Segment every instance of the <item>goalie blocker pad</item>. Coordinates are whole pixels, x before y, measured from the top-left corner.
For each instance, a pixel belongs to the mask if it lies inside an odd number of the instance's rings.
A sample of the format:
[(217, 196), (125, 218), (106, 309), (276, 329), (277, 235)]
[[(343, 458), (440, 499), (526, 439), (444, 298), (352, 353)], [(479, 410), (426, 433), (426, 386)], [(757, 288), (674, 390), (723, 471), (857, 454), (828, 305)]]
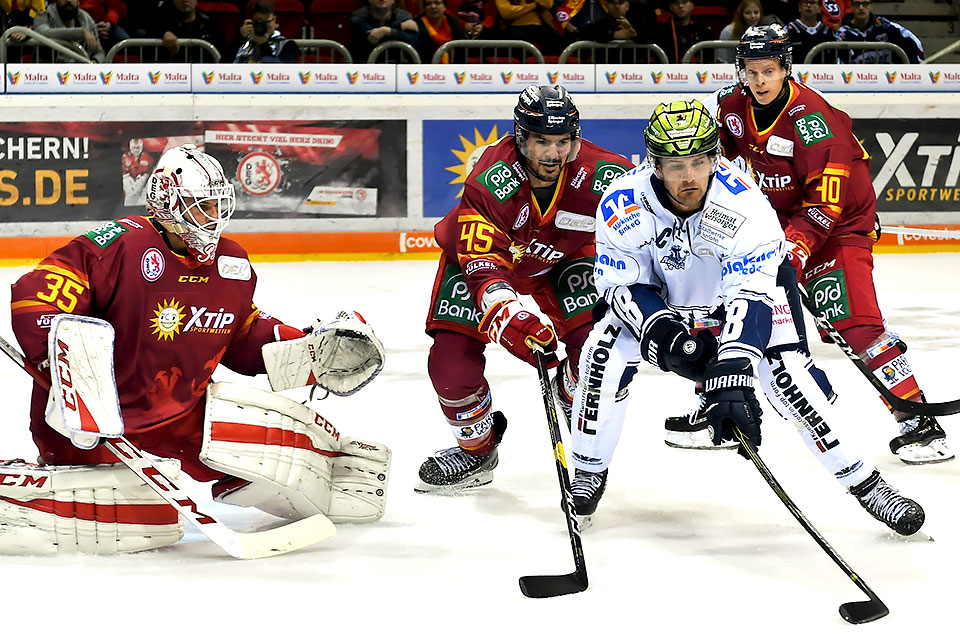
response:
[[(183, 537), (184, 531), (178, 512), (123, 464), (88, 466), (42, 466), (15, 460), (0, 462), (0, 553), (42, 555), (79, 552), (104, 555), (153, 549), (174, 544)], [(174, 481), (180, 478), (180, 461), (167, 459), (156, 463)]]
[(340, 311), (334, 319), (322, 324), (305, 337), (265, 344), (261, 349), (271, 388), (276, 391), (305, 386), (315, 383), (336, 395), (344, 396), (351, 395), (370, 382), (382, 369), (385, 355), (382, 344), (362, 317), (354, 311)]
[(378, 520), (384, 513), (391, 455), (390, 449), (383, 445), (347, 436), (342, 437), (334, 426), (311, 409), (274, 393), (230, 383), (217, 383), (209, 386), (207, 392), (201, 461), (215, 470), (249, 481), (216, 496), (218, 501), (241, 506), (253, 506), (279, 517), (297, 519), (323, 513), (336, 523), (360, 523)]
[(81, 315), (59, 314), (52, 319), (48, 337), (48, 356), (50, 360), (51, 385), (45, 410), (45, 419), (48, 425), (71, 440), (78, 448), (88, 450), (98, 445), (100, 438), (113, 438), (121, 436), (124, 431), (114, 373), (113, 361), (115, 332), (111, 324), (103, 320)]

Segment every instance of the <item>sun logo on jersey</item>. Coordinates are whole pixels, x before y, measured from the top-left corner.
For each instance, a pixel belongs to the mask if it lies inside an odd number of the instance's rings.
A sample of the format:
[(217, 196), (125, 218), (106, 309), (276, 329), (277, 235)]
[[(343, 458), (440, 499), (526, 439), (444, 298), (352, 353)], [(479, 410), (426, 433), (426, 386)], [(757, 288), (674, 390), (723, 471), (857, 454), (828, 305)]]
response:
[(518, 262), (522, 260), (526, 252), (526, 247), (522, 244), (518, 244), (512, 242), (509, 248), (509, 251), (512, 257), (514, 263)]
[[(473, 131), (474, 138), (472, 142), (466, 137), (460, 134), (459, 138), (463, 149), (450, 149), (451, 153), (460, 160), (461, 164), (444, 168), (457, 176), (446, 184), (453, 185), (459, 184), (463, 185), (485, 149), (499, 139), (498, 127), (495, 123), (490, 132), (485, 137), (477, 127)], [(455, 198), (459, 199), (463, 194), (462, 186)]]
[(175, 299), (171, 298), (158, 304), (156, 310), (153, 311), (155, 317), (150, 320), (150, 325), (153, 330), (151, 335), (157, 335), (158, 341), (169, 340), (173, 340), (175, 336), (179, 334), (185, 318), (184, 306)]

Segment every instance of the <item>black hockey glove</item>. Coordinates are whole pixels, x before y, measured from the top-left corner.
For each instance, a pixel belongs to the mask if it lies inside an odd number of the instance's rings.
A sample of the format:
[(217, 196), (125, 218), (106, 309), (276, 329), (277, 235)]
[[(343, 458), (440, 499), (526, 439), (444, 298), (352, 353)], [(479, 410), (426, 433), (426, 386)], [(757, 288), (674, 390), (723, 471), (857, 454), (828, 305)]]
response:
[(673, 372), (692, 381), (702, 379), (708, 362), (717, 356), (718, 346), (716, 338), (708, 331), (701, 331), (695, 336), (691, 335), (681, 323), (671, 318), (663, 317), (654, 321), (641, 337), (641, 353), (645, 360), (664, 371)]
[[(753, 389), (753, 370), (750, 361), (744, 357), (720, 361), (714, 361), (708, 365), (704, 380), (704, 395), (702, 407), (699, 414), (713, 429), (713, 443), (718, 446), (722, 441), (736, 441), (732, 427), (737, 426), (755, 448), (761, 445), (761, 419), (762, 412)], [(737, 450), (741, 456), (750, 459), (741, 445)]]

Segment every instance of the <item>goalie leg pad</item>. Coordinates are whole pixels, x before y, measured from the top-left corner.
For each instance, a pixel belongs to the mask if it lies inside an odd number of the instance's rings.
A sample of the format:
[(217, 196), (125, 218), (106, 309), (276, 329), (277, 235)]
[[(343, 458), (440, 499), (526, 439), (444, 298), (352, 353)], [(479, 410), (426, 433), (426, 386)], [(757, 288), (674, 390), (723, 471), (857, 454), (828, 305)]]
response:
[[(123, 464), (88, 466), (45, 466), (16, 461), (0, 462), (0, 553), (42, 555), (79, 552), (104, 555), (153, 549), (175, 544), (184, 535), (183, 524), (176, 511)], [(156, 464), (173, 479), (179, 481), (180, 467), (177, 460), (162, 460)]]
[(279, 517), (298, 519), (319, 513), (326, 514), (334, 523), (375, 521), (383, 515), (392, 452), (386, 446), (347, 436), (342, 438), (336, 428), (313, 410), (276, 394), (229, 383), (218, 383), (208, 386), (203, 441), (199, 459), (212, 468), (250, 482), (222, 493), (215, 498), (222, 502), (244, 506), (253, 506)]

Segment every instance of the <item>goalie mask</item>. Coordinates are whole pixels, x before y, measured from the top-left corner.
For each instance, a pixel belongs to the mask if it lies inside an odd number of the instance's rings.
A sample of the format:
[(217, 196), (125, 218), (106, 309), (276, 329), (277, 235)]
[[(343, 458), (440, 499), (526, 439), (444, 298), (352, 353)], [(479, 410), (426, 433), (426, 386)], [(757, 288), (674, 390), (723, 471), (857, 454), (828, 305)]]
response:
[(167, 231), (179, 237), (186, 246), (188, 253), (200, 263), (208, 264), (213, 261), (220, 237), (234, 211), (236, 202), (234, 187), (227, 179), (219, 162), (211, 156), (199, 150), (193, 145), (184, 145), (169, 149), (162, 155), (149, 180), (146, 199), (147, 209)]

